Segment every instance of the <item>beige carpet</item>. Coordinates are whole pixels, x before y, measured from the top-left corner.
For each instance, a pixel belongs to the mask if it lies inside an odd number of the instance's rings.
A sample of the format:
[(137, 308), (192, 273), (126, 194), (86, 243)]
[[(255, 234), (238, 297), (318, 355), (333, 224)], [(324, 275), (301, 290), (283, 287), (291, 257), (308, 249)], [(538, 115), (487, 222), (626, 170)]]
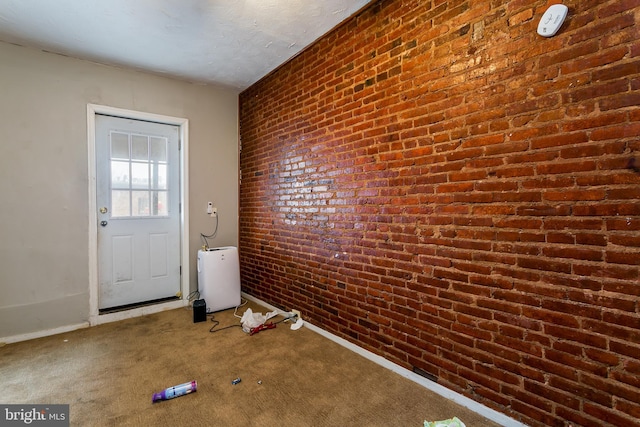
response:
[[(423, 387), (368, 360), (306, 328), (293, 332), (285, 322), (249, 337), (238, 326), (210, 334), (211, 320), (194, 324), (191, 310), (184, 308), (118, 322), (35, 340), (7, 345), (0, 348), (0, 371), (1, 403), (46, 404), (70, 404), (71, 426), (403, 426), (421, 427), (424, 422), (458, 417), (469, 427), (488, 427), (496, 424), (431, 392)], [(152, 405), (151, 398), (155, 391), (196, 379), (198, 392)], [(214, 314), (221, 327), (240, 324), (231, 309)], [(267, 313), (267, 309), (250, 303), (237, 311), (241, 315), (248, 306), (255, 312)], [(236, 376), (242, 379), (236, 386), (230, 383)]]

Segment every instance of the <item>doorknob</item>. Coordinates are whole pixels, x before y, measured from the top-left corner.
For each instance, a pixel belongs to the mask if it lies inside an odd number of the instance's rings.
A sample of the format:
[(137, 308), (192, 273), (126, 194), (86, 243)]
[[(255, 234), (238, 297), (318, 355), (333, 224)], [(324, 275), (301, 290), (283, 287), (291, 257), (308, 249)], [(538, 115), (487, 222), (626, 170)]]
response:
[(107, 221), (104, 221), (104, 220), (100, 222), (100, 225), (104, 227), (107, 225)]
[(100, 213), (104, 214), (107, 213), (108, 210), (107, 207), (101, 207), (100, 209)]

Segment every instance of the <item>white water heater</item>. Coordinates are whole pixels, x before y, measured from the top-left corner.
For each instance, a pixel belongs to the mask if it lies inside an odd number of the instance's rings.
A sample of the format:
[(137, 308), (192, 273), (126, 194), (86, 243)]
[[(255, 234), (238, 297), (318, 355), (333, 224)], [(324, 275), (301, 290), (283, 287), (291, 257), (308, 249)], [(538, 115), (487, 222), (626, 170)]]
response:
[(198, 282), (198, 289), (200, 294), (200, 298), (205, 300), (207, 313), (223, 310), (230, 308), (239, 306), (241, 302), (241, 292), (239, 262), (238, 252), (236, 247), (220, 247), (203, 250), (199, 250), (197, 260)]

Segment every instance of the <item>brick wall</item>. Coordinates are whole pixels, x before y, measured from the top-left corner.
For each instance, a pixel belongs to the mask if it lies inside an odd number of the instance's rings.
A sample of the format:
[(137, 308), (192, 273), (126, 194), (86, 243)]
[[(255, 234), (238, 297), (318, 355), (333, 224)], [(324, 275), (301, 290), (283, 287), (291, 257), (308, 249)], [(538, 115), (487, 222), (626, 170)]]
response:
[(566, 0), (570, 13), (558, 36), (546, 39), (536, 35), (537, 22), (550, 2), (527, 0), (388, 1), (378, 1), (243, 93), (240, 98), (241, 170), (240, 232), (242, 289), (276, 306), (300, 309), (309, 321), (409, 369), (418, 368), (437, 378), (439, 383), (533, 426), (565, 426), (640, 425), (640, 49), (640, 1)]

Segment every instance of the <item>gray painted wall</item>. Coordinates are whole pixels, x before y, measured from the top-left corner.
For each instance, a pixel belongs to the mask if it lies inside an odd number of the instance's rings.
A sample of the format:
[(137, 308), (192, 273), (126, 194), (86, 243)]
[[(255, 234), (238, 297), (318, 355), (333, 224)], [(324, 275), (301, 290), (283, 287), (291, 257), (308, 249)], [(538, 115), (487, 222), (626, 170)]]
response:
[(87, 108), (89, 103), (189, 119), (189, 149), (191, 289), (197, 289), (196, 254), (200, 244), (200, 232), (211, 233), (214, 221), (206, 215), (206, 201), (213, 200), (220, 214), (220, 229), (211, 246), (238, 245), (238, 90), (220, 87), (199, 85), (135, 71), (106, 66), (0, 42), (0, 339), (85, 323), (89, 318), (89, 246)]

